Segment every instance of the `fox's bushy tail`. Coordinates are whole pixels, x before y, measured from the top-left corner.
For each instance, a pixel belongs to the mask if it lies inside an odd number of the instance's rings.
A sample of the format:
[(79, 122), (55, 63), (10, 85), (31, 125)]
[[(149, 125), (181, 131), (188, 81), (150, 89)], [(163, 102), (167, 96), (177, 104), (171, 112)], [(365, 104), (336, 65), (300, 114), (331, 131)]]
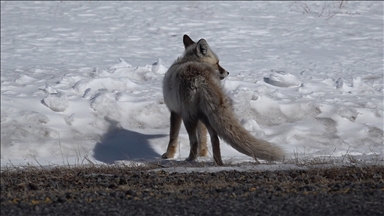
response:
[(278, 161), (283, 159), (284, 153), (282, 149), (264, 140), (258, 139), (253, 136), (245, 129), (239, 123), (234, 114), (230, 100), (220, 85), (212, 80), (210, 80), (200, 86), (201, 93), (200, 98), (200, 108), (205, 115), (211, 127), (216, 131), (217, 135), (238, 151), (254, 158), (255, 160), (260, 159), (271, 161)]

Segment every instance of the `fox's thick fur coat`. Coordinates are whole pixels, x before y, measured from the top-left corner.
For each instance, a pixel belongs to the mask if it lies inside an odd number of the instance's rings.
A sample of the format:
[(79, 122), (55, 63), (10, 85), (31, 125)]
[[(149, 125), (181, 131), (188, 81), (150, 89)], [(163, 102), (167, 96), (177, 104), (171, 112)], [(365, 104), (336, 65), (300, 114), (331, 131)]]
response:
[[(185, 48), (184, 55), (176, 60), (169, 69), (165, 75), (163, 82), (163, 88), (164, 100), (171, 113), (171, 124), (170, 139), (166, 153), (161, 158), (170, 158), (174, 157), (176, 151), (178, 134), (182, 119), (188, 133), (191, 147), (189, 156), (186, 160), (194, 160), (198, 156), (205, 156), (206, 152), (206, 147), (204, 150), (206, 128), (210, 135), (212, 146), (214, 160), (217, 165), (223, 165), (221, 156), (218, 136), (238, 151), (252, 157), (257, 161), (258, 158), (270, 161), (282, 160), (284, 154), (281, 148), (261, 139), (257, 139), (241, 126), (233, 111), (231, 100), (225, 92), (220, 81), (228, 75), (227, 71), (219, 65), (219, 61), (216, 55), (210, 48), (208, 44), (204, 39), (200, 39), (196, 44), (185, 34), (183, 40)], [(198, 146), (200, 149), (198, 153)]]

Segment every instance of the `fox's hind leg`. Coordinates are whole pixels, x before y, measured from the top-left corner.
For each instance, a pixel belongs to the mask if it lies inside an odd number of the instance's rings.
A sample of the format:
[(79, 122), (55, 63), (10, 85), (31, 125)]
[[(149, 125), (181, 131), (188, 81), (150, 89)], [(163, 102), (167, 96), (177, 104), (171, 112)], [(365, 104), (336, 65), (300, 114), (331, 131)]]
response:
[(171, 111), (170, 122), (170, 138), (166, 153), (163, 154), (161, 158), (163, 159), (172, 158), (173, 158), (176, 152), (178, 143), (178, 137), (182, 119), (180, 115), (176, 113)]
[(211, 126), (207, 118), (202, 118), (208, 131), (210, 135), (212, 146), (213, 155), (216, 165), (221, 166), (223, 165), (222, 158), (221, 159), (220, 142), (217, 133)]
[(188, 133), (190, 142), (190, 153), (187, 159), (185, 160), (190, 161), (191, 161), (195, 160), (197, 156), (198, 144), (198, 140), (196, 131), (198, 122), (199, 121), (195, 120), (183, 119), (185, 127)]
[(198, 156), (207, 156), (208, 151), (207, 146), (207, 130), (203, 122), (199, 121), (198, 122), (197, 128), (198, 144)]
[(213, 154), (213, 158), (216, 164), (216, 165), (220, 166), (224, 165), (224, 164), (221, 158), (220, 145), (220, 141), (216, 131), (212, 128), (207, 117), (204, 114), (201, 118), (202, 123), (204, 123), (204, 126), (208, 131), (211, 138), (212, 148)]
[(210, 135), (211, 139), (213, 154), (214, 159), (215, 163), (219, 166), (222, 166), (223, 164), (221, 156), (220, 144), (219, 139), (216, 132), (212, 130), (209, 130)]

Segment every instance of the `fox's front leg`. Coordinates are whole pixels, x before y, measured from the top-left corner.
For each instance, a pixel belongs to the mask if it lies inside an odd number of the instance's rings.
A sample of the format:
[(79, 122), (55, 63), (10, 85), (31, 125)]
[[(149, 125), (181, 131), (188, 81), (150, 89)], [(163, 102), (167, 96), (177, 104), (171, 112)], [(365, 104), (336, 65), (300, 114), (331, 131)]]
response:
[(176, 113), (171, 111), (170, 122), (170, 137), (168, 145), (167, 150), (162, 156), (161, 158), (163, 159), (172, 158), (174, 157), (177, 149), (178, 139), (179, 132), (181, 124), (182, 119), (180, 115)]
[(207, 130), (203, 122), (199, 121), (198, 122), (197, 128), (198, 144), (198, 156), (207, 156), (208, 151), (207, 146)]

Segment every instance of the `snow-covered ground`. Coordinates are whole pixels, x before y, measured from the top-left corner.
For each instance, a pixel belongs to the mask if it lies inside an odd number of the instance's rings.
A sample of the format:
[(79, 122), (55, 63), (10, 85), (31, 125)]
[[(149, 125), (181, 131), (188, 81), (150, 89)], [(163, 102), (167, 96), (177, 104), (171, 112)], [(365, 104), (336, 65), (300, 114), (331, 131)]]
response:
[[(281, 146), (286, 152), (286, 159), (345, 157), (346, 153), (362, 160), (383, 159), (383, 86), (383, 2), (350, 2), (340, 7), (337, 2), (215, 2), (186, 1), (158, 2), (101, 2), (97, 1), (27, 2), (1, 1), (1, 166), (36, 165), (75, 165), (92, 163), (105, 164), (148, 162), (165, 163), (159, 156), (165, 152), (168, 141), (169, 125), (169, 112), (164, 104), (161, 87), (164, 74), (173, 61), (183, 52), (182, 35), (187, 34), (196, 41), (204, 37), (220, 58), (221, 65), (231, 73), (223, 82), (234, 102), (235, 111), (243, 126), (256, 136)], [(253, 160), (222, 143), (222, 154), (225, 163), (239, 163)], [(188, 136), (182, 126), (179, 142), (180, 148), (175, 162), (186, 159), (189, 149)], [(212, 162), (212, 153), (209, 157), (198, 160)]]

